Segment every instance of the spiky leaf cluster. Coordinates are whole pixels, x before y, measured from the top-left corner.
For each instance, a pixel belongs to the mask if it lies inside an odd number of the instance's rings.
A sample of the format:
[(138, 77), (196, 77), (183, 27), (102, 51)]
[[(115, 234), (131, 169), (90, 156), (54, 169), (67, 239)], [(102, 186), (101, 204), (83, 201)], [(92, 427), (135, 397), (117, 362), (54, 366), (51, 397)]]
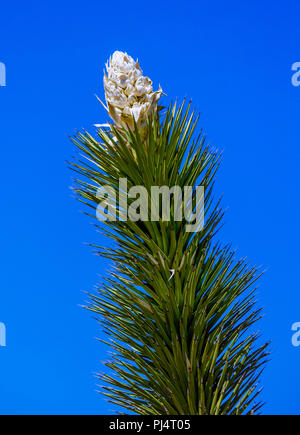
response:
[[(158, 221), (108, 221), (97, 225), (113, 242), (113, 247), (107, 249), (94, 245), (99, 254), (113, 260), (114, 270), (95, 295), (91, 295), (90, 310), (96, 313), (110, 338), (109, 345), (113, 348), (112, 359), (106, 363), (111, 372), (98, 375), (105, 383), (105, 393), (113, 403), (139, 414), (198, 415), (233, 415), (257, 413), (262, 405), (254, 399), (259, 393), (257, 382), (266, 359), (266, 344), (260, 345), (252, 326), (260, 318), (260, 310), (255, 307), (253, 285), (257, 278), (257, 270), (248, 266), (245, 260), (236, 261), (230, 247), (223, 247), (214, 240), (223, 214), (219, 202), (215, 203), (212, 193), (216, 172), (220, 162), (219, 154), (206, 145), (202, 132), (195, 136), (198, 119), (188, 106), (173, 104), (162, 118), (149, 119), (147, 139), (142, 140), (137, 129), (118, 129), (112, 125), (109, 130), (99, 130), (96, 139), (86, 132), (78, 134), (72, 139), (83, 155), (71, 165), (78, 174), (76, 189), (79, 199), (93, 209), (90, 215), (94, 216), (98, 204), (97, 193), (99, 186), (108, 185), (118, 190), (120, 177), (128, 179), (128, 186), (143, 185), (151, 194), (151, 186), (205, 186), (205, 226), (200, 232), (186, 232), (186, 220), (178, 221), (174, 219), (174, 205), (171, 209), (171, 219), (165, 222), (161, 215)], [(175, 272), (170, 280), (171, 270)]]

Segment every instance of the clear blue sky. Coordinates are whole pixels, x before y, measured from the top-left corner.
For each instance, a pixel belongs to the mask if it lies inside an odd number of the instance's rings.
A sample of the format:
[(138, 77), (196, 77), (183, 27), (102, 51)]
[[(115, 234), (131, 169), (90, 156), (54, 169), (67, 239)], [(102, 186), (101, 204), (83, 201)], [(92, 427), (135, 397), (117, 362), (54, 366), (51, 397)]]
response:
[(106, 243), (91, 225), (92, 220), (80, 213), (81, 207), (70, 195), (71, 175), (65, 163), (75, 152), (67, 137), (83, 127), (93, 132), (92, 124), (107, 121), (106, 114), (95, 98), (95, 92), (102, 98), (102, 69), (109, 55), (117, 49), (139, 58), (143, 71), (167, 92), (166, 103), (172, 98), (190, 97), (202, 113), (201, 122), (212, 144), (224, 150), (224, 157), (215, 192), (224, 194), (223, 205), (228, 208), (221, 237), (224, 242), (231, 242), (252, 263), (260, 264), (268, 269), (259, 288), (259, 303), (264, 306), (265, 317), (260, 324), (262, 339), (273, 341), (271, 361), (262, 378), (264, 413), (300, 413), (300, 349), (291, 345), (291, 324), (300, 320), (299, 245), (300, 88), (291, 85), (292, 63), (300, 61), (299, 40), (300, 1), (163, 1), (56, 1), (1, 2), (0, 21), (0, 61), (5, 63), (7, 71), (7, 87), (0, 87), (0, 123), (2, 204), (0, 218), (1, 232), (0, 319), (7, 327), (7, 347), (0, 347), (0, 413), (112, 413), (113, 406), (96, 393), (95, 371), (101, 370), (107, 349), (94, 338), (104, 336), (89, 313), (79, 307), (86, 299), (83, 292), (92, 290), (99, 277), (105, 274), (109, 264), (93, 255), (84, 242)]

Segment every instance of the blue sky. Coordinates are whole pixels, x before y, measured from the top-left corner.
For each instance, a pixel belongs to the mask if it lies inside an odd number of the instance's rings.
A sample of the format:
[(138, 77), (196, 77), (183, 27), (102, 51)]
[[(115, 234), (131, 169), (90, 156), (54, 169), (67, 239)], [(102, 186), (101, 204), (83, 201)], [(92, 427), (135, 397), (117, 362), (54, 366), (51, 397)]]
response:
[(0, 217), (1, 230), (0, 319), (7, 328), (7, 347), (0, 347), (0, 413), (100, 413), (111, 413), (114, 407), (97, 394), (94, 372), (102, 369), (102, 361), (107, 358), (107, 349), (95, 339), (103, 334), (90, 314), (80, 307), (86, 300), (85, 295), (107, 271), (109, 263), (94, 256), (84, 242), (107, 243), (94, 229), (89, 219), (80, 212), (81, 206), (70, 196), (71, 174), (65, 162), (74, 155), (74, 148), (67, 138), (79, 128), (94, 131), (92, 124), (106, 122), (106, 114), (95, 98), (95, 92), (103, 98), (102, 69), (109, 55), (116, 50), (122, 50), (139, 59), (145, 74), (152, 78), (156, 86), (160, 83), (167, 95), (164, 100), (190, 98), (202, 114), (201, 121), (210, 143), (224, 151), (223, 163), (218, 176), (216, 194), (224, 194), (223, 205), (228, 208), (220, 237), (225, 242), (231, 242), (241, 256), (247, 256), (251, 263), (262, 265), (268, 270), (260, 282), (258, 301), (264, 308), (265, 317), (260, 324), (262, 338), (273, 342), (271, 360), (262, 378), (265, 414), (300, 414), (299, 379), (300, 348), (291, 345), (291, 324), (300, 321), (299, 255), (300, 235), (299, 225), (300, 87), (291, 86), (292, 64), (300, 61), (298, 28), (300, 8), (299, 1), (189, 1), (115, 2), (54, 0), (50, 2), (2, 2), (0, 21), (0, 61), (6, 65), (7, 87), (0, 87), (0, 123), (2, 207)]

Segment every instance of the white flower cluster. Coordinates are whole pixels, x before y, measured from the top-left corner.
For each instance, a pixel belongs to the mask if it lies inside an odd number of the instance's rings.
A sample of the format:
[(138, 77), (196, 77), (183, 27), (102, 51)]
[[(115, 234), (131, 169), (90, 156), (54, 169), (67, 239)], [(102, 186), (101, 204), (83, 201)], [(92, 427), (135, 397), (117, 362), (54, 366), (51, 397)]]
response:
[(157, 92), (153, 92), (152, 82), (148, 77), (144, 77), (138, 62), (133, 60), (133, 58), (126, 53), (116, 51), (106, 65), (107, 72), (104, 76), (104, 87), (108, 113), (118, 127), (124, 127), (128, 126), (134, 130), (134, 120), (142, 133), (147, 124), (147, 119), (151, 114), (155, 114), (157, 110), (157, 103), (162, 93), (161, 86)]

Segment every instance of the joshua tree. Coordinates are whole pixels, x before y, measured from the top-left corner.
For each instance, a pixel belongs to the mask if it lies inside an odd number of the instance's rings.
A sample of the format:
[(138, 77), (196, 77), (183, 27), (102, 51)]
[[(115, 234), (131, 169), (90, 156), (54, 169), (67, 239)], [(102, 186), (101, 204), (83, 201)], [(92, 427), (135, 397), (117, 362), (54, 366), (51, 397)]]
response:
[[(89, 309), (96, 313), (110, 339), (108, 344), (113, 348), (112, 359), (106, 363), (110, 373), (98, 375), (105, 383), (104, 392), (112, 402), (138, 414), (170, 414), (174, 415), (215, 414), (251, 414), (260, 412), (261, 403), (256, 401), (258, 380), (266, 359), (267, 344), (260, 344), (252, 326), (260, 317), (260, 310), (255, 306), (253, 285), (258, 277), (257, 269), (249, 267), (244, 259), (237, 261), (229, 246), (223, 247), (214, 239), (224, 213), (212, 195), (215, 174), (220, 162), (220, 155), (206, 144), (202, 133), (195, 135), (198, 119), (188, 104), (172, 104), (162, 113), (157, 103), (163, 91), (153, 92), (151, 80), (143, 76), (140, 65), (125, 53), (115, 52), (108, 64), (104, 80), (106, 103), (105, 107), (114, 123), (99, 126), (96, 139), (87, 132), (79, 133), (72, 139), (83, 155), (71, 164), (78, 175), (75, 188), (79, 199), (93, 209), (92, 215), (103, 221), (96, 224), (114, 242), (111, 248), (96, 247), (97, 252), (113, 261), (114, 270), (90, 299)], [(155, 205), (152, 195), (154, 186), (179, 187), (183, 192), (189, 185), (193, 189), (189, 199), (176, 196), (174, 189), (167, 213), (161, 211), (169, 198), (161, 194)], [(204, 205), (205, 219), (199, 217), (199, 204)], [(203, 186), (205, 197), (198, 196), (196, 186)], [(187, 229), (192, 217), (197, 220), (192, 229)], [(136, 185), (140, 188), (127, 193), (125, 186), (130, 189)]]

